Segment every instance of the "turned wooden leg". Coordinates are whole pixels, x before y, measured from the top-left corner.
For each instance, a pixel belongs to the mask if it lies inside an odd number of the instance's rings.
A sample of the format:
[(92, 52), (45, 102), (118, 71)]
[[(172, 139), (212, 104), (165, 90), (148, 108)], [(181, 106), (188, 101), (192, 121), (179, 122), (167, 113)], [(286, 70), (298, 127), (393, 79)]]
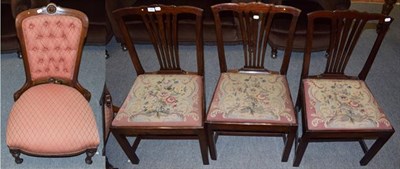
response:
[(15, 159), (15, 161), (17, 164), (21, 164), (23, 161), (22, 157), (21, 159), (20, 156), (21, 152), (18, 150), (10, 150), (10, 152)]
[(272, 48), (271, 52), (271, 56), (273, 59), (277, 58), (277, 54), (278, 52), (277, 48)]
[(87, 150), (86, 151), (87, 158), (86, 156), (85, 161), (87, 164), (92, 164), (92, 158), (95, 154), (97, 150), (98, 149), (89, 149)]

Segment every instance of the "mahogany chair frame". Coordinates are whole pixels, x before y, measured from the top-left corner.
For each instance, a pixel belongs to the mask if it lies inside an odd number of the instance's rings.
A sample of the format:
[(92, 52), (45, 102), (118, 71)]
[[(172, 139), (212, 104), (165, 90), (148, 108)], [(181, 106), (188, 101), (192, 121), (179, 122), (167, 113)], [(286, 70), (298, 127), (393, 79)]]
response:
[[(296, 8), (287, 6), (267, 4), (256, 2), (251, 3), (230, 3), (218, 4), (211, 7), (215, 19), (217, 42), (220, 70), (221, 73), (228, 72), (236, 72), (253, 74), (262, 73), (286, 75), (290, 59), (295, 28), (300, 11)], [(280, 124), (260, 122), (251, 123), (229, 122), (206, 121), (206, 129), (208, 135), (211, 159), (217, 160), (216, 143), (219, 135), (259, 136), (277, 136), (282, 137), (285, 145), (282, 157), (282, 161), (287, 162), (297, 130), (297, 118), (295, 116), (295, 124)], [(286, 13), (292, 15), (291, 25), (288, 32), (287, 45), (281, 67), (279, 71), (275, 71), (269, 70), (264, 67), (264, 63), (267, 46), (267, 41), (271, 27), (273, 16), (279, 13)], [(228, 70), (225, 54), (221, 26), (220, 13), (225, 11), (234, 12), (238, 18), (239, 25), (241, 32), (245, 63), (244, 67), (237, 70)], [(259, 14), (260, 18), (259, 19), (265, 24), (259, 27), (257, 21), (252, 22), (250, 18), (254, 14)], [(257, 39), (257, 35), (262, 38)]]
[[(16, 29), (20, 44), (22, 52), (22, 56), (25, 72), (26, 80), (23, 86), (19, 90), (14, 93), (14, 101), (17, 101), (22, 94), (31, 87), (42, 84), (51, 83), (70, 86), (76, 89), (84, 96), (87, 101), (90, 101), (91, 93), (82, 86), (80, 84), (78, 81), (78, 76), (82, 53), (83, 48), (85, 40), (87, 34), (88, 24), (88, 20), (87, 16), (83, 13), (79, 11), (72, 9), (64, 8), (57, 6), (53, 3), (50, 3), (46, 6), (41, 8), (31, 9), (21, 12), (16, 18)], [(23, 20), (29, 17), (38, 15), (55, 15), (70, 16), (78, 18), (82, 23), (81, 36), (79, 40), (79, 47), (77, 53), (73, 76), (72, 75), (72, 79), (67, 79), (56, 77), (50, 77), (42, 78), (34, 80), (31, 78), (30, 67), (28, 60), (27, 48), (26, 47), (22, 25)], [(21, 153), (31, 156), (40, 157), (67, 157), (76, 156), (86, 152), (87, 156), (85, 160), (87, 164), (92, 164), (92, 157), (96, 154), (97, 148), (95, 149), (89, 149), (82, 152), (77, 153), (58, 156), (36, 154), (28, 153), (18, 149), (10, 149), (10, 152), (15, 159), (15, 163), (19, 164), (23, 162), (23, 159), (19, 157)]]
[[(357, 129), (329, 130), (310, 130), (308, 127), (308, 122), (305, 104), (305, 99), (303, 79), (342, 79), (365, 80), (385, 36), (393, 19), (385, 15), (346, 10), (342, 11), (318, 11), (308, 14), (307, 39), (301, 78), (301, 82), (296, 105), (296, 109), (302, 112), (302, 134), (301, 138), (296, 139), (295, 146), (295, 153), (294, 166), (299, 166), (305, 151), (310, 142), (355, 141), (359, 142), (363, 151), (365, 154), (359, 163), (363, 166), (367, 165), (387, 141), (394, 134), (394, 129), (386, 130)], [(309, 73), (310, 66), (311, 50), (314, 27), (314, 21), (320, 18), (325, 18), (331, 20), (331, 31), (326, 68), (322, 74), (317, 75), (313, 75)], [(363, 67), (357, 76), (346, 75), (344, 71), (348, 64), (350, 58), (358, 40), (367, 23), (372, 23), (376, 22), (377, 30), (377, 35), (370, 52)], [(364, 140), (367, 139), (376, 139), (369, 149)]]
[[(148, 74), (189, 74), (201, 76), (204, 85), (204, 59), (202, 27), (202, 9), (189, 6), (177, 6), (155, 5), (149, 5), (151, 6), (129, 7), (123, 8), (113, 11), (113, 15), (117, 22), (124, 39), (137, 75)], [(133, 164), (139, 164), (139, 159), (135, 153), (139, 144), (142, 139), (195, 139), (199, 140), (200, 147), (202, 156), (203, 164), (208, 165), (208, 148), (206, 134), (204, 129), (205, 105), (204, 89), (201, 98), (202, 96), (202, 125), (198, 127), (181, 127), (149, 126), (121, 127), (111, 126), (111, 131), (115, 137), (125, 153)], [(143, 19), (155, 50), (160, 68), (157, 72), (145, 72), (142, 66), (127, 27), (123, 18), (129, 16), (138, 16)], [(192, 15), (195, 22), (196, 50), (197, 72), (190, 72), (183, 70), (180, 66), (178, 47), (179, 45), (177, 28), (178, 14)], [(126, 138), (131, 136), (137, 136), (132, 147)]]

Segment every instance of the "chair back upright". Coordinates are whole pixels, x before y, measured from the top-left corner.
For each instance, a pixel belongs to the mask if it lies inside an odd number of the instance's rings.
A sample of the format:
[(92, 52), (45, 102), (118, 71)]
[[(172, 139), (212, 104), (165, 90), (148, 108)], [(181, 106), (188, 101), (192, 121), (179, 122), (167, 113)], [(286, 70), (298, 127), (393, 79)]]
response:
[(300, 11), (299, 9), (287, 6), (279, 5), (266, 4), (258, 2), (251, 3), (230, 3), (218, 4), (211, 7), (214, 15), (216, 28), (218, 53), (220, 62), (220, 69), (222, 73), (228, 71), (225, 54), (221, 25), (220, 13), (225, 12), (232, 12), (239, 27), (242, 41), (244, 55), (244, 66), (239, 70), (246, 71), (262, 71), (273, 72), (270, 70), (266, 69), (264, 65), (266, 52), (268, 45), (267, 45), (271, 29), (271, 26), (274, 20), (274, 16), (278, 14), (287, 14), (291, 15), (291, 19), (286, 40), (286, 46), (283, 61), (280, 69), (277, 73), (285, 75), (287, 72), (288, 67), (292, 50), (294, 33)]
[[(369, 13), (346, 10), (341, 11), (318, 11), (308, 14), (307, 38), (306, 49), (304, 56), (303, 68), (302, 73), (302, 79), (311, 76), (315, 77), (315, 76), (309, 74), (312, 40), (314, 33), (314, 24), (316, 20), (323, 18), (331, 20), (331, 29), (329, 49), (327, 50), (328, 56), (324, 72), (316, 77), (331, 78), (342, 78), (346, 79), (348, 78), (365, 80), (368, 73), (376, 56), (388, 29), (393, 19), (393, 18), (377, 13)], [(349, 66), (348, 64), (354, 50), (363, 33), (367, 36), (367, 27), (372, 24), (377, 29), (369, 30), (371, 32), (376, 32), (377, 35), (373, 39), (374, 41), (364, 64), (358, 75), (345, 75), (345, 69)], [(362, 49), (368, 50), (368, 48), (363, 45)]]
[(179, 53), (179, 46), (178, 37), (179, 31), (178, 26), (178, 22), (185, 22), (185, 20), (192, 20), (196, 23), (194, 27), (196, 40), (195, 42), (196, 48), (197, 71), (193, 73), (203, 76), (204, 74), (203, 48), (202, 19), (202, 9), (189, 6), (178, 6), (156, 5), (149, 5), (151, 6), (127, 7), (113, 11), (113, 14), (118, 24), (124, 40), (129, 51), (133, 65), (134, 65), (137, 75), (144, 74), (145, 71), (140, 61), (134, 45), (133, 38), (136, 35), (130, 35), (127, 24), (129, 24), (129, 17), (137, 17), (141, 19), (145, 25), (152, 44), (154, 48), (160, 68), (159, 71), (152, 73), (173, 73), (184, 74), (189, 73), (181, 68)]

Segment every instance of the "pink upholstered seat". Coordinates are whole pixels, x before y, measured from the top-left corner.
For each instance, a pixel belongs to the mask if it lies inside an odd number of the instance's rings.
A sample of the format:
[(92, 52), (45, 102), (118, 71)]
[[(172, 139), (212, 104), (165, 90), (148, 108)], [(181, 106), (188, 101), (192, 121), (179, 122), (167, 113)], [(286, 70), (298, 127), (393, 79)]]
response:
[(15, 103), (9, 116), (7, 127), (7, 135), (6, 139), (7, 144), (10, 149), (18, 149), (24, 152), (33, 154), (50, 155), (70, 155), (82, 152), (91, 148), (96, 149), (99, 143), (99, 138), (94, 115), (87, 101), (77, 89), (63, 85), (55, 84), (44, 84), (32, 87), (25, 91)]
[(202, 77), (197, 75), (177, 75), (146, 74), (138, 76), (126, 99), (113, 122), (111, 126), (202, 126), (202, 97), (203, 91), (202, 86)]
[(329, 130), (364, 129), (374, 130), (385, 129), (391, 129), (392, 127), (390, 123), (377, 103), (364, 81), (360, 80), (344, 80), (322, 79), (303, 79), (305, 99), (305, 105), (307, 116), (308, 129), (313, 130)]
[(294, 113), (292, 100), (289, 91), (287, 80), (284, 75), (268, 74), (231, 73), (222, 73), (219, 80), (217, 87), (214, 93), (214, 97), (207, 117), (207, 121), (246, 122), (261, 122), (284, 123), (296, 124), (296, 119)]

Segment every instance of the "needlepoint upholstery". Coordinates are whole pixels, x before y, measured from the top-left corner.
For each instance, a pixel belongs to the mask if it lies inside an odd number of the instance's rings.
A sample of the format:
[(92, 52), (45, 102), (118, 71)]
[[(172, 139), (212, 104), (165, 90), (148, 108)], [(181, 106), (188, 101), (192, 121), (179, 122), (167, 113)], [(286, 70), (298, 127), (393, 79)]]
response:
[(234, 73), (222, 73), (219, 80), (207, 118), (208, 121), (218, 121), (241, 122), (260, 122), (283, 123), (296, 124), (296, 119), (294, 114), (293, 105), (289, 91), (287, 80), (284, 75), (268, 74), (256, 74)]
[(326, 130), (333, 129), (331, 130), (344, 129), (371, 129), (375, 130), (380, 129), (392, 129), (391, 125), (363, 80), (348, 80), (326, 79), (303, 79), (305, 98), (305, 104), (308, 122), (308, 128), (311, 130)]
[(135, 82), (112, 124), (112, 126), (202, 126), (202, 96), (203, 92), (202, 85), (202, 77), (197, 75), (146, 74), (145, 74), (138, 76)]
[(53, 156), (54, 155), (62, 155), (79, 153), (89, 148), (96, 148), (99, 143), (99, 138), (94, 115), (89, 104), (79, 91), (74, 88), (68, 86), (56, 84), (44, 84), (33, 86), (23, 93), (13, 106), (8, 121), (6, 134), (7, 144), (10, 149), (18, 149), (27, 153)]
[(40, 15), (36, 16), (32, 16), (27, 18), (22, 21), (23, 37), (26, 46), (30, 71), (32, 80), (51, 77), (58, 77), (68, 79), (72, 79), (74, 71), (74, 68), (78, 50), (81, 44), (79, 44), (82, 32), (82, 23), (80, 19), (72, 16), (47, 16)]

